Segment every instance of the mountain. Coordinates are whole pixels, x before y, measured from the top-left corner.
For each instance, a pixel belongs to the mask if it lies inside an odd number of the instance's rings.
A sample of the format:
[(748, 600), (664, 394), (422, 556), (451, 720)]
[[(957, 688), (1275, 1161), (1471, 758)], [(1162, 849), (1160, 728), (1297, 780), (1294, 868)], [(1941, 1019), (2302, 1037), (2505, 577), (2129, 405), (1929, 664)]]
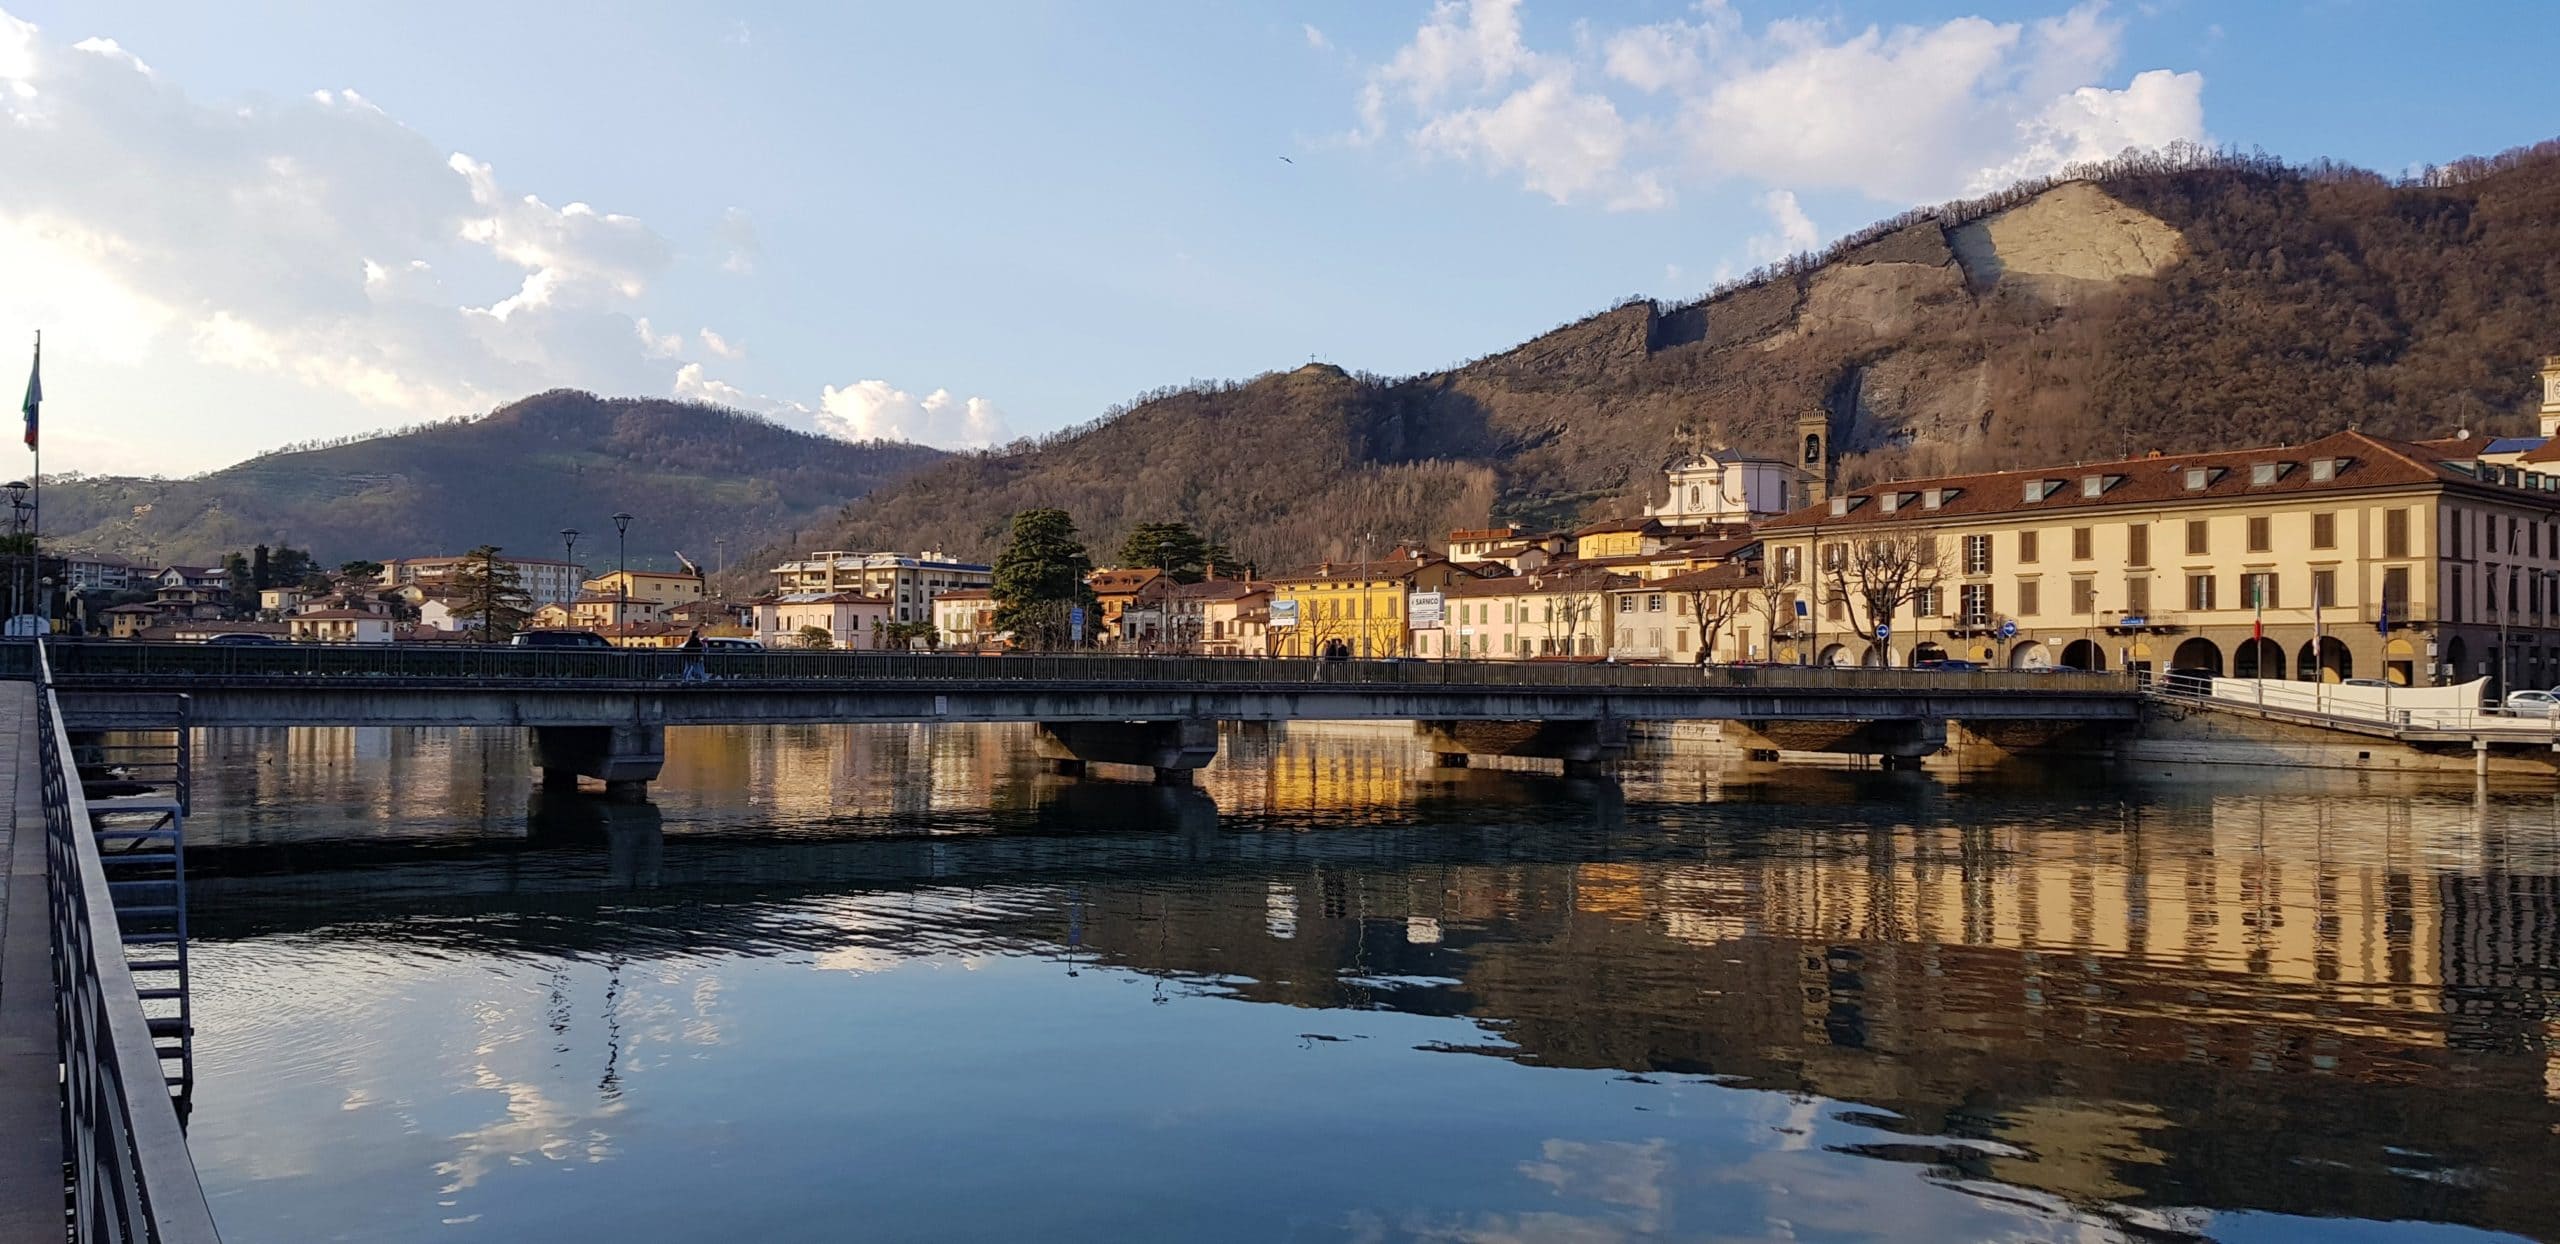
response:
[(941, 451), (903, 443), (851, 443), (794, 431), (717, 407), (672, 401), (611, 399), (565, 390), (536, 394), (479, 417), (320, 447), (269, 453), (204, 476), (181, 480), (98, 478), (48, 484), (42, 499), (48, 544), (184, 564), (204, 563), (262, 542), (310, 548), (325, 565), (351, 559), (454, 553), (488, 542), (527, 556), (560, 556), (562, 528), (579, 527), (581, 561), (606, 566), (614, 555), (613, 513), (630, 512), (632, 565), (672, 568), (677, 549), (708, 566), (718, 539), (737, 552), (798, 529), (883, 484), (946, 457)]
[(1090, 424), (995, 452), (954, 457), (849, 505), (834, 520), (777, 547), (935, 547), (991, 555), (1013, 511), (1042, 504), (1067, 508), (1098, 550), (1141, 521), (1185, 519), (1264, 565), (1373, 550), (1497, 518), (1544, 524), (1631, 513), (1670, 458), (1701, 447), (1777, 450), (1800, 414), (1827, 411), (1845, 480), (2302, 440), (2351, 425), (2394, 437), (2528, 429), (2538, 355), (2560, 351), (2560, 140), (2393, 180), (2348, 167), (2187, 150), (2124, 159), (1980, 199), (1911, 212), (1686, 303), (1629, 302), (1473, 363), (1405, 379), (1357, 375), (1326, 365), (1151, 394)]

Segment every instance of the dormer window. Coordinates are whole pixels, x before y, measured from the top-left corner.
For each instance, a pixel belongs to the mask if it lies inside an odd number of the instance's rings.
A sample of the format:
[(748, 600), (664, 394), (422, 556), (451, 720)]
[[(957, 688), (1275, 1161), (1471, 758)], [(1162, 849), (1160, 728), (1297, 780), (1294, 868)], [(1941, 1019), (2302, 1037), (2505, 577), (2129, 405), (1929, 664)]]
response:
[(2081, 493), (2084, 498), (2095, 498), (2101, 496), (2104, 491), (2105, 482), (2103, 476), (2091, 475), (2082, 478), (2081, 485)]
[(1844, 517), (1849, 511), (1852, 498), (1844, 495), (1832, 498), (1830, 504), (1830, 512), (1833, 517)]
[(2251, 468), (2251, 483), (2253, 487), (2271, 485), (2279, 481), (2290, 469), (2293, 464), (2277, 462), (2253, 464)]
[(2185, 488), (2190, 491), (2200, 491), (2206, 488), (2211, 481), (2210, 472), (2204, 467), (2190, 467), (2185, 472)]
[(1921, 494), (1923, 508), (1927, 510), (1936, 510), (1941, 508), (1945, 495), (1945, 489), (1931, 488)]
[(2314, 459), (2310, 464), (2310, 479), (2316, 482), (2327, 482), (2335, 479), (2339, 462), (2333, 458)]
[(2052, 495), (2062, 487), (2061, 481), (2040, 479), (2026, 481), (2023, 486), (2022, 499), (2028, 503), (2039, 502)]
[(1884, 513), (1893, 513), (1898, 510), (1900, 501), (1900, 493), (1888, 492), (1879, 496), (1880, 509)]

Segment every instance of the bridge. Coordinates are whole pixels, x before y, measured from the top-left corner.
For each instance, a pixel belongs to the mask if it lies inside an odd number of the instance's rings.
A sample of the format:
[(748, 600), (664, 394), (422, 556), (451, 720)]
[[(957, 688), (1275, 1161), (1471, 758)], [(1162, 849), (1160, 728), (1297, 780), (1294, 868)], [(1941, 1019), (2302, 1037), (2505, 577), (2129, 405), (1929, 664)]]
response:
[(1625, 752), (1629, 722), (1706, 720), (1742, 723), (1754, 750), (1820, 750), (1866, 754), (1903, 766), (1945, 746), (1951, 724), (2008, 748), (2029, 749), (2081, 731), (2128, 727), (2140, 718), (2140, 693), (2129, 680), (2102, 674), (1410, 660), (1352, 661), (1067, 654), (994, 656), (850, 651), (700, 653), (666, 650), (603, 651), (464, 646), (217, 646), (47, 642), (54, 684), (78, 732), (165, 725), (177, 695), (192, 726), (517, 726), (531, 730), (547, 786), (600, 779), (611, 793), (638, 798), (663, 766), (665, 729), (691, 725), (960, 722), (1036, 722), (1043, 754), (1067, 772), (1090, 762), (1145, 766), (1173, 785), (1216, 757), (1219, 722), (1412, 720), (1447, 764), (1487, 755), (1548, 757), (1577, 773), (1599, 771)]

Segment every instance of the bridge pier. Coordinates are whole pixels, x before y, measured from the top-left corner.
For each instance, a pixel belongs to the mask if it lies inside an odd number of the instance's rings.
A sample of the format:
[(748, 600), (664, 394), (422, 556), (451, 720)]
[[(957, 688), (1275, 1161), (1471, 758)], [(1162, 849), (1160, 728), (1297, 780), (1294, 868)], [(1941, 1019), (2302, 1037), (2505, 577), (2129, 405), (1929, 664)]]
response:
[(1628, 748), (1628, 730), (1625, 721), (1613, 718), (1512, 721), (1418, 720), (1415, 728), (1443, 767), (1464, 767), (1472, 756), (1517, 756), (1560, 760), (1567, 777), (1603, 777)]
[(608, 797), (632, 801), (646, 800), (647, 784), (661, 774), (665, 759), (665, 729), (662, 724), (633, 723), (604, 726), (533, 726), (536, 763), (543, 769), (546, 790), (573, 790), (581, 776), (603, 781)]
[(1190, 786), (1194, 772), (1214, 760), (1220, 747), (1216, 721), (1203, 718), (1116, 722), (1044, 722), (1038, 726), (1036, 750), (1060, 774), (1081, 774), (1087, 763), (1107, 763), (1151, 768), (1158, 785)]

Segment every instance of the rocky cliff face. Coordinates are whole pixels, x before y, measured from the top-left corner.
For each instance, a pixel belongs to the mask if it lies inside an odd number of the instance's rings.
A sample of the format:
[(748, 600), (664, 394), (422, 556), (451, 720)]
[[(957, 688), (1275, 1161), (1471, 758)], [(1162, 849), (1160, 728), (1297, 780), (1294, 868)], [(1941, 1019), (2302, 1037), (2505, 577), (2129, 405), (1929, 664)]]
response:
[(2397, 185), (2349, 169), (2296, 170), (2244, 157), (2139, 166), (1907, 218), (1851, 238), (1824, 257), (1691, 304), (1625, 304), (1449, 372), (1395, 380), (1302, 371), (1168, 395), (1080, 435), (1027, 452), (947, 464), (850, 508), (823, 540), (856, 545), (942, 545), (990, 553), (1013, 507), (1063, 504), (1104, 544), (1139, 520), (1187, 518), (1264, 561), (1383, 544), (1496, 518), (1555, 523), (1633, 510), (1667, 459), (1714, 444), (1777, 450), (1803, 413), (1827, 413), (1847, 479), (2306, 438), (2352, 424), (2396, 436), (2525, 425), (2535, 359), (2560, 341), (2560, 147), (2474, 162), (2451, 184)]

